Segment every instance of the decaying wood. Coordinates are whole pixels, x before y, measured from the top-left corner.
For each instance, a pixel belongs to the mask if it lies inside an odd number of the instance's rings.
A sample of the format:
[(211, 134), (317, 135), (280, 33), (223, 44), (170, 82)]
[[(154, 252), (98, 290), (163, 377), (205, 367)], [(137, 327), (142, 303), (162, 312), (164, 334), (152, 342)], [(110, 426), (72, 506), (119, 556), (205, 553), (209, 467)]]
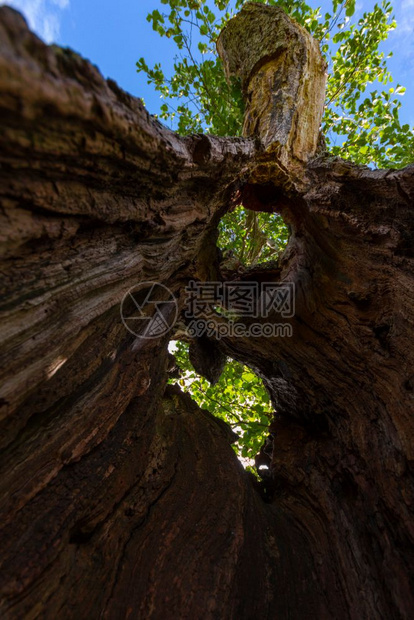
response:
[(304, 164), (316, 153), (325, 99), (326, 67), (317, 43), (309, 33), (290, 19), (282, 9), (250, 2), (244, 5), (241, 11), (224, 28), (218, 40), (217, 49), (223, 61), (226, 74), (229, 79), (233, 76), (239, 78), (246, 103), (246, 110), (242, 135), (259, 138), (265, 149), (273, 152), (273, 156), (283, 170), (287, 169), (286, 176), (299, 175)]
[[(106, 82), (94, 67), (70, 51), (46, 46), (28, 31), (23, 19), (15, 12), (5, 8), (2, 12), (2, 55), (0, 60), (3, 128), (1, 138), (2, 161), (1, 176), (3, 207), (1, 229), (3, 257), (7, 262), (3, 291), (2, 337), (6, 383), (3, 387), (3, 397), (10, 415), (47, 376), (59, 362), (72, 356), (75, 336), (79, 336), (75, 349), (85, 339), (87, 326), (112, 309), (119, 313), (119, 303), (124, 293), (139, 281), (153, 279), (165, 282), (185, 268), (197, 274), (196, 259), (207, 236), (214, 215), (228, 203), (232, 185), (254, 152), (253, 141), (219, 139), (194, 136), (184, 140), (152, 120), (140, 101), (124, 93), (112, 82)], [(13, 433), (19, 430), (13, 417)]]
[[(292, 227), (292, 235), (278, 271), (262, 268), (259, 281), (294, 282), (296, 286), (296, 314), (291, 320), (293, 338), (243, 338), (220, 340), (224, 351), (253, 366), (262, 376), (272, 396), (277, 414), (271, 428), (274, 439), (271, 466), (273, 500), (311, 542), (313, 567), (328, 592), (343, 588), (344, 601), (327, 617), (408, 618), (413, 611), (413, 482), (412, 478), (414, 417), (412, 326), (414, 322), (414, 165), (399, 172), (363, 170), (341, 161), (317, 160), (307, 168), (313, 180), (312, 189), (299, 200), (286, 201), (282, 211)], [(242, 276), (249, 281), (255, 274)]]
[[(371, 171), (334, 158), (309, 158), (313, 150), (301, 150), (301, 184), (278, 173), (280, 152), (262, 148), (253, 138), (221, 139), (204, 136), (178, 137), (151, 118), (139, 101), (126, 94), (75, 53), (42, 43), (13, 9), (0, 9), (1, 168), (0, 175), (2, 275), (1, 332), (0, 614), (6, 618), (336, 618), (411, 618), (413, 614), (413, 482), (414, 166), (398, 171)], [(272, 424), (273, 451), (267, 483), (260, 485), (243, 470), (231, 449), (232, 432), (175, 388), (168, 387), (168, 334), (152, 341), (134, 337), (120, 322), (120, 302), (130, 286), (153, 279), (170, 287), (183, 307), (185, 286), (190, 279), (208, 280), (221, 277), (214, 237), (219, 218), (240, 193), (247, 207), (281, 212), (293, 231), (282, 260), (237, 274), (226, 273), (227, 278), (295, 283), (296, 307), (291, 338), (226, 338), (215, 344), (215, 360), (225, 353), (249, 364), (263, 377), (278, 411)], [(285, 28), (294, 28), (277, 10), (251, 5), (241, 17), (254, 32), (264, 10)]]

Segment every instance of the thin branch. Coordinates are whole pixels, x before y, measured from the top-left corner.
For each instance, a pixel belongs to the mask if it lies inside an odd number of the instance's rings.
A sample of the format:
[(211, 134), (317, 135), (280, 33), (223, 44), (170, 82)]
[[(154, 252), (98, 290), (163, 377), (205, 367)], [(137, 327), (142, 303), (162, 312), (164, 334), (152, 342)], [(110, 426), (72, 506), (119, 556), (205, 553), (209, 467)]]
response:
[[(196, 69), (198, 75), (209, 98), (212, 103), (214, 100), (207, 85), (204, 74), (201, 70), (198, 62), (194, 59), (191, 48), (188, 43), (187, 37), (183, 36), (185, 46), (187, 50), (191, 60)], [(226, 121), (222, 117), (216, 109), (216, 114), (220, 119), (222, 123), (226, 126)]]

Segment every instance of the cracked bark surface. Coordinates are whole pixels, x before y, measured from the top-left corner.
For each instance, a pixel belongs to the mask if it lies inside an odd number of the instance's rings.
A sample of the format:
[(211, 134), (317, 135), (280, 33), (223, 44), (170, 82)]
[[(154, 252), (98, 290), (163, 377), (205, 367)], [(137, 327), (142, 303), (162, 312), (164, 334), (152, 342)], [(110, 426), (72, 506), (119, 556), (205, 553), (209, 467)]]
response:
[[(374, 171), (320, 156), (294, 168), (301, 181), (291, 183), (279, 154), (252, 138), (220, 139), (208, 136), (178, 137), (151, 118), (139, 102), (102, 77), (95, 67), (70, 51), (43, 45), (14, 10), (0, 7), (1, 168), (0, 173), (2, 276), (1, 330), (0, 609), (4, 618), (337, 618), (411, 618), (413, 614), (413, 437), (414, 165), (400, 171)], [(167, 337), (146, 341), (134, 338), (120, 322), (119, 308), (122, 297), (136, 282), (156, 280), (168, 286), (183, 305), (185, 284), (193, 278), (203, 281), (221, 277), (215, 240), (217, 221), (240, 192), (247, 207), (280, 211), (293, 232), (280, 263), (225, 277), (296, 283), (296, 304), (292, 339), (221, 339), (221, 351), (249, 364), (262, 375), (275, 403), (274, 444), (266, 498), (232, 453), (230, 430), (174, 388), (166, 387), (168, 373)]]

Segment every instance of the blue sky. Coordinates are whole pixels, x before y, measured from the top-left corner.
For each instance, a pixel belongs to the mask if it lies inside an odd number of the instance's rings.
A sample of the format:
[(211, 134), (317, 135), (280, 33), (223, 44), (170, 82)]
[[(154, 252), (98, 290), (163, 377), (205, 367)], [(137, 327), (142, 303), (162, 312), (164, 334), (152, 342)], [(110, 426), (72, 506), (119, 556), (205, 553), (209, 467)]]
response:
[[(161, 39), (152, 29), (146, 18), (147, 13), (156, 8), (162, 10), (163, 5), (157, 0), (99, 0), (9, 0), (0, 4), (10, 4), (23, 12), (34, 30), (44, 40), (72, 48), (97, 65), (105, 77), (112, 77), (124, 89), (136, 96), (143, 97), (150, 112), (156, 113), (160, 104), (159, 95), (148, 86), (144, 75), (136, 73), (135, 62), (143, 55), (150, 66), (161, 61), (165, 68), (172, 65), (175, 49), (170, 41)], [(393, 50), (395, 56), (388, 62), (394, 77), (394, 85), (399, 82), (408, 89), (402, 100), (401, 120), (414, 126), (414, 0), (394, 0), (393, 4), (398, 25), (383, 48), (385, 52)], [(370, 10), (375, 2), (371, 0), (357, 0), (357, 8), (360, 12)], [(307, 0), (313, 6), (330, 6), (328, 1)]]

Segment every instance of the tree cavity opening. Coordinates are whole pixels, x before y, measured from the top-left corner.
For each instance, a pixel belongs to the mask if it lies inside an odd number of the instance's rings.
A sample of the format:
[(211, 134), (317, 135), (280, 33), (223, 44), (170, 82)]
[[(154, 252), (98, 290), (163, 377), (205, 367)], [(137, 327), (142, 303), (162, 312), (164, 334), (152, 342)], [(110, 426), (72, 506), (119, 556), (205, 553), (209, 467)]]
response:
[(258, 185), (254, 184), (246, 184), (236, 197), (235, 204), (222, 218), (219, 225), (219, 234), (218, 245), (223, 254), (223, 262), (229, 262), (233, 265), (248, 267), (272, 261), (277, 260), (287, 246), (290, 234), (290, 228), (285, 222), (282, 215), (286, 206), (286, 200), (283, 196), (282, 190), (271, 184)]
[(250, 368), (228, 357), (217, 382), (210, 382), (196, 371), (192, 362), (191, 343), (184, 340), (171, 340), (169, 344), (169, 351), (174, 355), (175, 363), (170, 373), (169, 383), (176, 384), (185, 392), (189, 393), (201, 408), (206, 409), (215, 416), (228, 424), (234, 432), (234, 439), (233, 448), (244, 467), (257, 475), (257, 466), (255, 459), (266, 443), (269, 432), (269, 426), (274, 417), (274, 412), (270, 397), (260, 377)]

